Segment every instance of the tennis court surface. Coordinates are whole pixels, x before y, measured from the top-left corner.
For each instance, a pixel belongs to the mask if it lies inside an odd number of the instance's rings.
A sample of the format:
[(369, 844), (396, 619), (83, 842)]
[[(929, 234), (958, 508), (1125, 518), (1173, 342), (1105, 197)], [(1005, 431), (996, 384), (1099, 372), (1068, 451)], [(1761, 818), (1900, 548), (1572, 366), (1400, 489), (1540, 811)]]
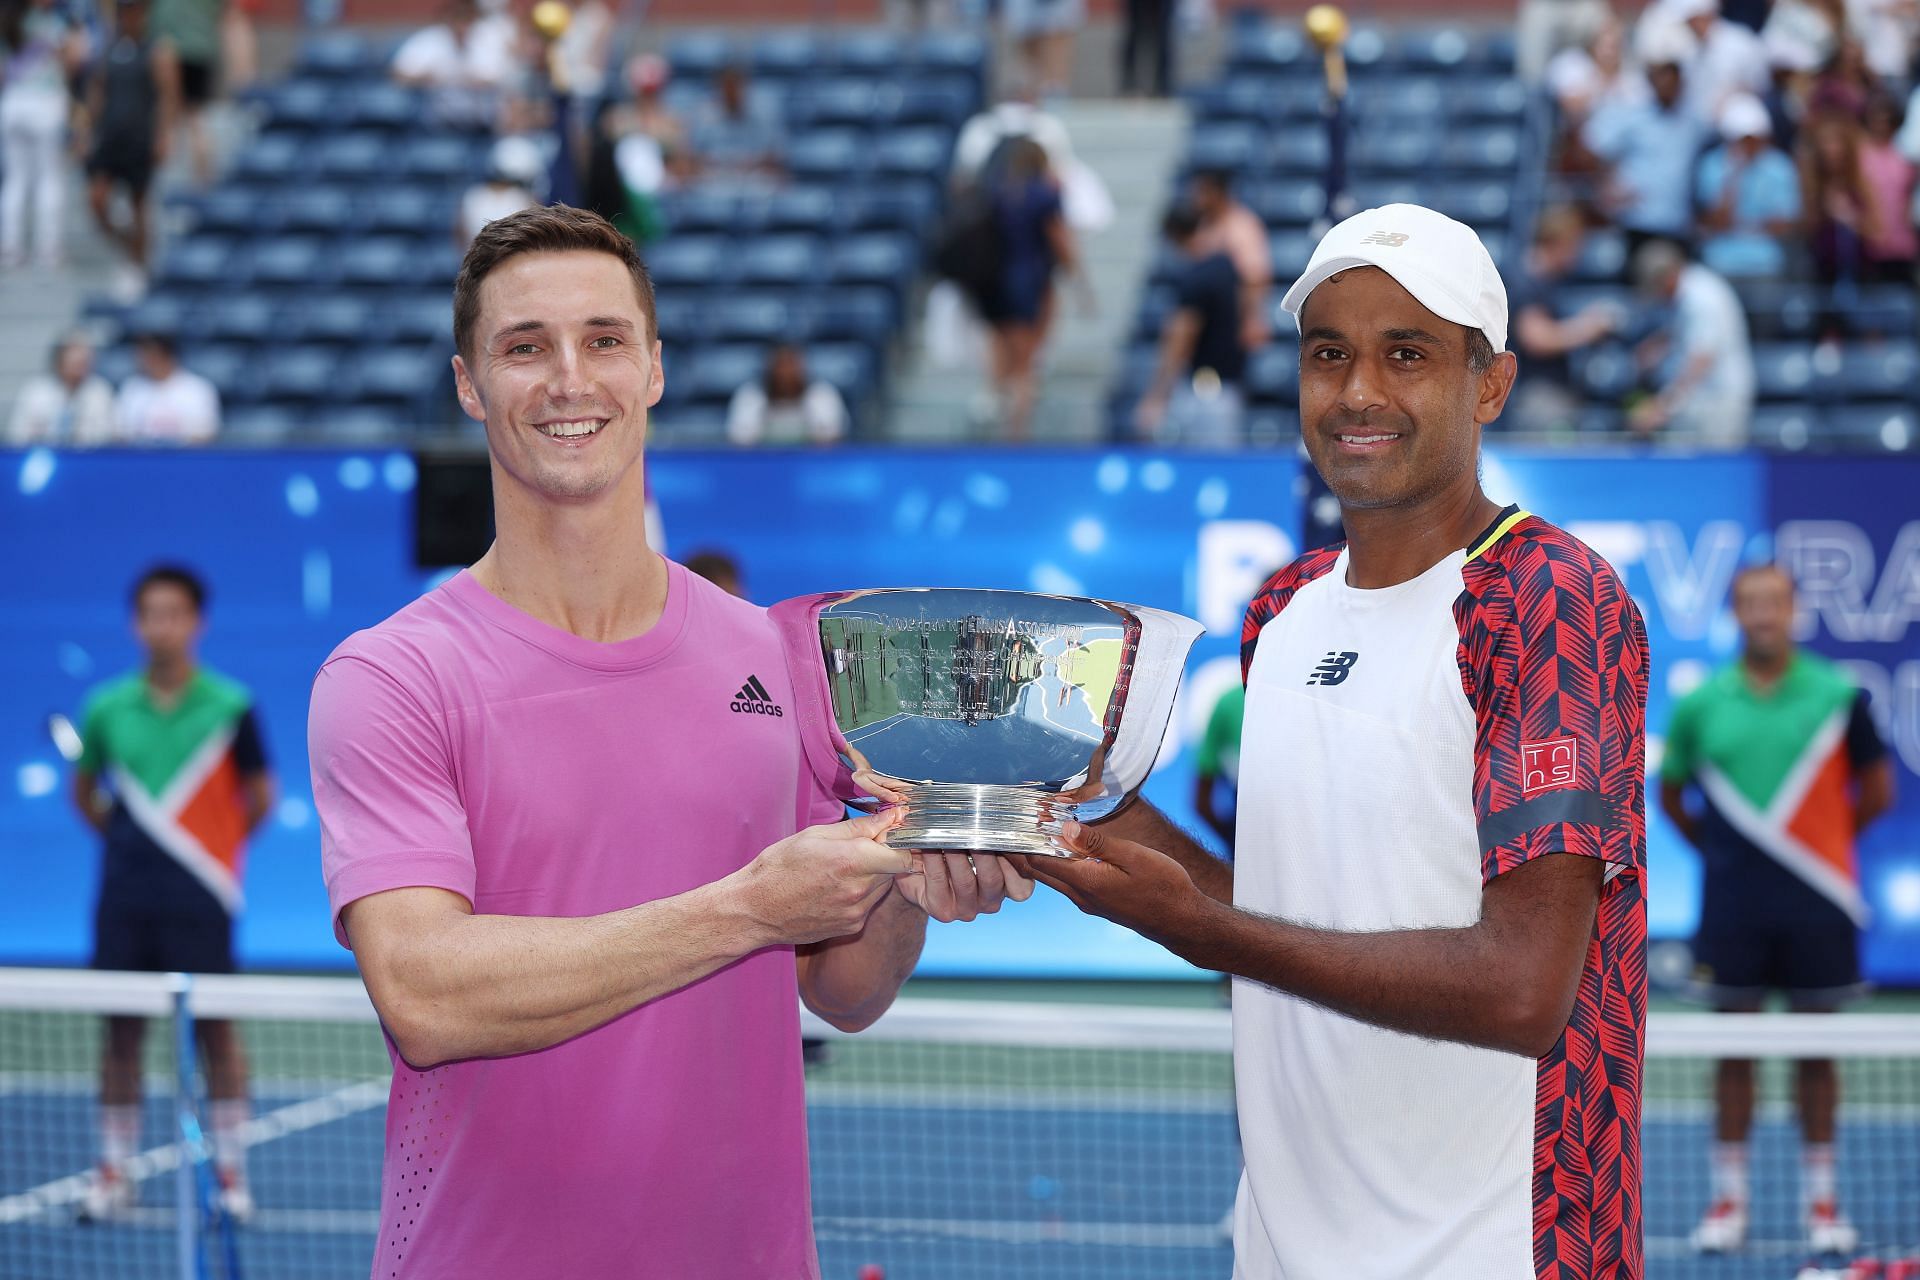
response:
[[(826, 1280), (852, 1280), (873, 1264), (890, 1280), (1093, 1280), (1226, 1280), (1232, 1253), (1221, 1228), (1239, 1172), (1227, 1016), (1223, 1010), (907, 999), (871, 1031), (832, 1043), (830, 1061), (808, 1073), (816, 1226)], [(1658, 1014), (1651, 1025), (1645, 1135), (1649, 1280), (1788, 1280), (1809, 1261), (1798, 1235), (1797, 1137), (1788, 1104), (1793, 1056), (1840, 1055), (1846, 1091), (1841, 1142), (1843, 1203), (1863, 1235), (1860, 1254), (1898, 1258), (1920, 1253), (1920, 1016), (1883, 1014), (1820, 1019)], [(95, 1146), (94, 1095), (101, 1012), (167, 1014), (172, 1000), (164, 977), (0, 969), (0, 1280), (181, 1275), (179, 1179), (193, 1149), (179, 1140), (168, 1035), (149, 1035), (148, 1094), (135, 1210), (103, 1224), (75, 1220)], [(241, 1021), (255, 1074), (249, 1160), (257, 1213), (237, 1234), (239, 1273), (253, 1280), (314, 1280), (367, 1274), (376, 1225), (388, 1062), (365, 994), (352, 979), (201, 978), (188, 997), (195, 1014)], [(1709, 1072), (1717, 1055), (1764, 1057), (1762, 1118), (1755, 1135), (1754, 1237), (1737, 1257), (1696, 1258), (1686, 1238), (1705, 1203)], [(211, 1248), (208, 1275), (227, 1274), (219, 1249)]]

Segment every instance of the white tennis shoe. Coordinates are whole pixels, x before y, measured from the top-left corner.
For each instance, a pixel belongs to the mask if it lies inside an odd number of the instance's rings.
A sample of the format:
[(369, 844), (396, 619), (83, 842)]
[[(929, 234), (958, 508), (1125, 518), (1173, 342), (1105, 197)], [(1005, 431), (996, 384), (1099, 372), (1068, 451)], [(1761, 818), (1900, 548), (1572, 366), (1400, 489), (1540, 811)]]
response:
[(1808, 1247), (1814, 1253), (1829, 1253), (1850, 1254), (1859, 1246), (1859, 1232), (1839, 1210), (1835, 1201), (1819, 1201), (1808, 1208), (1805, 1223)]
[(1747, 1205), (1727, 1198), (1713, 1203), (1692, 1234), (1691, 1244), (1698, 1253), (1718, 1254), (1736, 1251), (1744, 1246), (1748, 1230), (1749, 1218)]

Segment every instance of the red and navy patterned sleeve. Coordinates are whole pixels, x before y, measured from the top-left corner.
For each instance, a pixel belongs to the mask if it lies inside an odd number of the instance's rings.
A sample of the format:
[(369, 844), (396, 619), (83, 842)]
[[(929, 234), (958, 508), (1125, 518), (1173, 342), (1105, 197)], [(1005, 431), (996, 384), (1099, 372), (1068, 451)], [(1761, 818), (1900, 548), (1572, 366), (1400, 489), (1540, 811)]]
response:
[(1307, 553), (1277, 573), (1255, 594), (1244, 619), (1241, 640), (1241, 658), (1243, 685), (1250, 670), (1261, 629), (1284, 609), (1300, 588), (1329, 572), (1346, 544), (1338, 543)]
[(1620, 871), (1645, 871), (1645, 762), (1644, 727), (1648, 656), (1645, 628), (1638, 611), (1613, 568), (1576, 538), (1528, 515), (1463, 568), (1464, 589), (1455, 607), (1460, 675), (1476, 721), (1473, 791), (1484, 879), (1489, 880), (1543, 853), (1567, 852), (1600, 858)]

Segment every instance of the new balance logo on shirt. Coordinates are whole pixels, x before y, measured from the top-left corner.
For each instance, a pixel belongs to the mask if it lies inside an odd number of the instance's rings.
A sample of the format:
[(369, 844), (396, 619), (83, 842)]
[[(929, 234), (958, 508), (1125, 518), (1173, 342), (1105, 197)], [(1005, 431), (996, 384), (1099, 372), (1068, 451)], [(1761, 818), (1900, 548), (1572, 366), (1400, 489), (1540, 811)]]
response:
[(730, 705), (730, 710), (736, 713), (744, 713), (783, 717), (785, 712), (771, 697), (757, 677), (750, 675)]
[(1332, 686), (1341, 684), (1347, 677), (1359, 656), (1355, 651), (1329, 651), (1309, 675), (1306, 682), (1310, 686), (1315, 685)]

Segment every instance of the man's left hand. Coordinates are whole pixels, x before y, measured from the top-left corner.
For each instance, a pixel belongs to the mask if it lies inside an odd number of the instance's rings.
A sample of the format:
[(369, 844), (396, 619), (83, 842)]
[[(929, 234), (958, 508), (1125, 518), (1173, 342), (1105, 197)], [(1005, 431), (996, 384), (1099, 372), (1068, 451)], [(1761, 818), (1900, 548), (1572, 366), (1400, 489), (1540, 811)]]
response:
[(1206, 900), (1183, 867), (1172, 858), (1142, 844), (1109, 836), (1096, 828), (1077, 823), (1067, 823), (1061, 841), (1075, 856), (1065, 859), (1028, 855), (1010, 859), (1023, 871), (1060, 892), (1084, 912), (1105, 918), (1160, 942), (1182, 932), (1182, 919)]
[(913, 852), (914, 871), (894, 877), (900, 895), (938, 922), (972, 921), (980, 915), (996, 913), (1006, 900), (1024, 901), (1034, 892), (1032, 879), (1003, 856), (992, 854), (930, 850)]

